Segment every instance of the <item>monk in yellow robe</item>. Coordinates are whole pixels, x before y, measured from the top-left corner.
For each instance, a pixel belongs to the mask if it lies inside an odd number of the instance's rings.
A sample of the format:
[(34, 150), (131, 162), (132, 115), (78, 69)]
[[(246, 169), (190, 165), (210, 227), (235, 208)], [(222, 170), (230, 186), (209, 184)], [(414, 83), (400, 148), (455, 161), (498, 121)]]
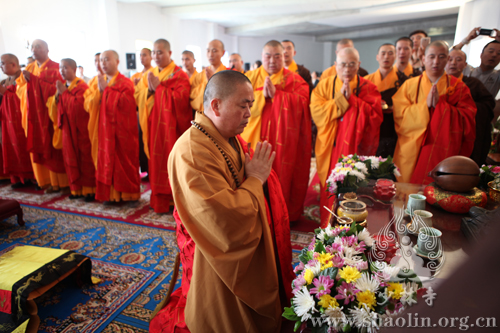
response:
[(100, 201), (113, 202), (139, 200), (140, 194), (138, 125), (134, 95), (134, 83), (118, 71), (119, 58), (117, 53), (111, 49), (100, 54), (101, 67), (105, 75), (98, 74), (98, 90), (92, 90), (85, 95), (85, 107), (89, 115), (89, 134), (92, 145), (92, 156), (96, 169), (96, 175), (97, 185), (95, 198)]
[[(213, 75), (206, 88), (204, 114), (197, 113), (194, 125), (180, 137), (174, 146), (168, 162), (176, 208), (175, 216), (178, 226), (178, 237), (187, 241), (181, 249), (183, 263), (188, 267), (183, 275), (182, 289), (175, 292), (179, 299), (178, 303), (174, 300), (150, 322), (150, 332), (279, 332), (282, 319), (281, 314), (291, 292), (290, 284), (293, 277), (289, 260), (291, 253), (288, 219), (284, 218), (283, 201), (276, 176), (272, 170), (272, 164), (276, 155), (267, 142), (257, 144), (253, 155), (247, 149), (246, 143), (238, 137), (248, 123), (251, 107), (254, 100), (253, 88), (245, 76), (235, 71), (224, 71)], [(277, 220), (275, 215), (278, 211), (282, 218)], [(274, 199), (278, 199), (279, 205), (272, 204)]]
[(275, 147), (277, 156), (273, 165), (273, 169), (279, 177), (291, 221), (297, 221), (303, 213), (303, 205), (308, 185), (311, 151), (311, 117), (309, 109), (309, 86), (299, 75), (284, 68), (283, 45), (278, 41), (272, 40), (265, 44), (262, 53), (263, 65), (256, 70), (245, 73), (252, 83), (256, 100), (252, 107), (252, 116), (247, 127), (241, 136), (254, 147), (260, 141), (268, 141)]
[(196, 60), (192, 51), (186, 50), (182, 52), (181, 62), (182, 60), (182, 68), (183, 70), (188, 76), (191, 84), (194, 78), (198, 73), (194, 64)]
[(143, 66), (143, 70), (140, 72), (135, 73), (130, 79), (131, 79), (135, 86), (139, 82), (141, 78), (153, 68), (151, 64), (152, 57), (151, 52), (151, 50), (147, 48), (143, 48), (140, 53), (140, 59), (141, 63)]
[(384, 115), (384, 119), (381, 125), (380, 131), (379, 144), (376, 155), (386, 158), (394, 155), (397, 139), (397, 135), (394, 126), (392, 97), (397, 90), (407, 78), (404, 74), (398, 71), (394, 64), (396, 53), (394, 45), (388, 43), (380, 46), (376, 58), (379, 64), (379, 69), (375, 72), (364, 77), (364, 78), (376, 85), (382, 97), (382, 107)]
[[(344, 48), (338, 52), (336, 63), (338, 75), (321, 80), (318, 85), (313, 91), (311, 98), (311, 113), (318, 130), (315, 153), (317, 162), (317, 170), (320, 181), (320, 207), (326, 206), (331, 207), (333, 203), (333, 198), (328, 198), (326, 191), (326, 182), (340, 157), (352, 154), (365, 155), (374, 155), (378, 147), (380, 126), (383, 119), (381, 103), (381, 96), (374, 84), (358, 75), (358, 69), (360, 64), (358, 51), (353, 48)], [(326, 227), (330, 215), (325, 209), (321, 209), (321, 227)]]
[(149, 159), (149, 179), (152, 191), (150, 205), (156, 213), (165, 213), (169, 211), (173, 199), (167, 169), (168, 156), (177, 139), (191, 126), (192, 112), (189, 101), (190, 86), (188, 76), (175, 63), (171, 58), (170, 43), (164, 39), (159, 39), (154, 43), (153, 56), (157, 66), (146, 75), (142, 77), (141, 81), (136, 85), (135, 96), (139, 111), (139, 119), (143, 134), (142, 138), (145, 152)]
[(419, 69), (413, 68), (410, 62), (410, 59), (413, 53), (413, 42), (410, 38), (406, 37), (402, 37), (397, 40), (395, 45), (396, 47), (396, 66), (399, 72), (403, 73), (407, 77), (413, 77), (418, 76), (422, 73)]
[[(336, 48), (336, 54), (337, 56), (341, 49), (347, 48), (354, 48), (354, 44), (352, 40), (350, 39), (342, 39), (337, 43)], [(320, 80), (328, 77), (337, 75), (337, 70), (335, 65), (334, 65), (323, 71), (322, 76), (321, 74)], [(358, 72), (357, 74), (362, 77), (368, 75), (368, 72), (364, 69), (360, 67), (359, 66)]]
[(94, 200), (96, 187), (96, 170), (91, 155), (91, 143), (89, 138), (88, 129), (89, 114), (84, 110), (84, 94), (88, 87), (84, 80), (76, 77), (76, 71), (77, 67), (76, 62), (72, 59), (62, 59), (60, 65), (60, 71), (62, 76), (66, 81), (66, 85), (59, 81), (56, 84), (57, 88), (57, 92), (55, 96), (50, 98), (48, 102), (49, 110), (57, 114), (58, 135), (54, 137), (54, 145), (62, 148), (65, 168), (67, 173), (71, 191), (70, 199), (85, 198), (86, 203)]
[(229, 60), (229, 66), (231, 70), (233, 70), (237, 71), (241, 73), (245, 73), (244, 67), (244, 63), (242, 59), (240, 54), (236, 53), (234, 53), (230, 55)]
[(211, 66), (206, 67), (203, 71), (195, 75), (191, 83), (191, 87), (190, 100), (192, 108), (196, 111), (201, 112), (203, 111), (203, 96), (206, 85), (211, 76), (216, 73), (222, 70), (226, 70), (226, 67), (222, 64), (221, 59), (225, 53), (224, 44), (219, 40), (215, 39), (210, 42), (207, 47), (207, 57)]
[(445, 73), (445, 69), (449, 56), (447, 44), (441, 41), (435, 41), (428, 46), (425, 52), (424, 60), (425, 72), (418, 77), (408, 79), (393, 97), (395, 129), (398, 135), (398, 140), (394, 157), (394, 163), (399, 167), (401, 175), (397, 181), (419, 184), (428, 184), (434, 180), (427, 175), (438, 163), (448, 157), (456, 155), (470, 156), (474, 148), (475, 136), (475, 122), (476, 108), (468, 87), (460, 80), (453, 76)]
[(39, 187), (46, 188), (45, 193), (51, 193), (63, 189), (64, 193), (69, 193), (69, 183), (65, 171), (62, 153), (61, 149), (55, 149), (52, 143), (54, 132), (57, 128), (57, 115), (49, 113), (47, 106), (48, 99), (56, 94), (56, 81), (63, 81), (59, 71), (59, 64), (49, 59), (48, 55), (49, 51), (47, 43), (41, 40), (34, 40), (32, 46), (33, 57), (36, 61), (28, 65), (21, 76), (16, 80), (17, 86), (17, 94), (21, 101), (22, 122), (27, 138), (27, 148), (31, 155), (33, 170)]

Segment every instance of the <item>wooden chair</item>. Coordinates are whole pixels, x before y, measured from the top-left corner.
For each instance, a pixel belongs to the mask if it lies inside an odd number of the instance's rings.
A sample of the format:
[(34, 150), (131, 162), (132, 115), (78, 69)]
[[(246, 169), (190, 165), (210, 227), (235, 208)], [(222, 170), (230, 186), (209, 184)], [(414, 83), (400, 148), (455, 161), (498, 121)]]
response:
[(18, 224), (23, 227), (25, 223), (23, 219), (23, 213), (22, 209), (20, 205), (16, 200), (6, 199), (0, 199), (0, 221), (1, 221), (14, 215), (17, 215), (18, 219)]

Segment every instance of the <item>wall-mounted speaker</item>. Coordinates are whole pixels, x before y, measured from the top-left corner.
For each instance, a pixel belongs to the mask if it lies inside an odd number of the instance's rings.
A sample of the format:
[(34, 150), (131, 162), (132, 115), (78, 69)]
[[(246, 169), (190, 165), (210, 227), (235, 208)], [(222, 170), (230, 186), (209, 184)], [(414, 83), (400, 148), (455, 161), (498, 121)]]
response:
[(127, 69), (130, 69), (135, 70), (136, 68), (136, 54), (134, 53), (126, 53)]

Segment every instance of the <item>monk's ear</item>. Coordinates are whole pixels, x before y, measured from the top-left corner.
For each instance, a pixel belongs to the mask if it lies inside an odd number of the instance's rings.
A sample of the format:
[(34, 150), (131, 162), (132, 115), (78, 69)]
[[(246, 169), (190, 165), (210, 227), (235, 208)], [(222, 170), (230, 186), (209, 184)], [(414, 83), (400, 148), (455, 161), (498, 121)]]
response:
[(216, 98), (213, 98), (210, 103), (212, 111), (213, 111), (216, 117), (220, 117), (221, 113), (220, 112), (221, 100)]

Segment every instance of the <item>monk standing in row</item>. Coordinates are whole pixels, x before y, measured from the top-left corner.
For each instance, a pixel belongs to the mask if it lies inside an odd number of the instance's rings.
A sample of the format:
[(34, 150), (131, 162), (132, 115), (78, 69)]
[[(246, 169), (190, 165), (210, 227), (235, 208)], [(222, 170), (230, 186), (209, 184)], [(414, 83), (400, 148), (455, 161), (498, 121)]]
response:
[(447, 43), (440, 41), (434, 41), (426, 49), (423, 63), (426, 69), (422, 75), (407, 80), (393, 97), (395, 126), (398, 136), (398, 140), (394, 158), (394, 163), (399, 167), (401, 175), (397, 181), (419, 184), (428, 184), (434, 180), (427, 175), (438, 163), (450, 156), (461, 155), (469, 157), (473, 150), (475, 138), (475, 123), (476, 107), (467, 86), (461, 81), (454, 77), (445, 73), (445, 67), (449, 59)]
[[(347, 48), (354, 48), (354, 44), (352, 40), (350, 39), (341, 39), (336, 45), (336, 54), (338, 57), (338, 54), (342, 49)], [(335, 63), (334, 65), (327, 69), (323, 71), (322, 76), (321, 74), (320, 80), (328, 77), (337, 75), (337, 69)], [(369, 74), (366, 70), (360, 67), (359, 66), (358, 72), (357, 74), (362, 77), (363, 77)]]
[[(335, 167), (339, 158), (350, 154), (369, 155), (374, 155), (378, 147), (380, 126), (383, 120), (383, 116), (381, 104), (381, 96), (374, 84), (357, 74), (360, 62), (357, 50), (353, 48), (344, 48), (337, 53), (336, 68), (337, 75), (322, 80), (313, 91), (311, 98), (311, 113), (318, 130), (315, 153), (317, 161), (317, 170), (320, 181), (320, 206), (332, 207), (333, 198), (328, 199), (325, 187), (327, 178)], [(325, 209), (321, 209), (321, 228), (326, 227), (330, 215)]]
[(57, 88), (57, 92), (54, 98), (50, 100), (48, 104), (51, 112), (55, 111), (58, 116), (58, 125), (62, 132), (59, 142), (54, 142), (58, 147), (62, 147), (65, 167), (68, 177), (71, 192), (70, 199), (74, 199), (85, 197), (86, 202), (94, 201), (96, 188), (96, 170), (91, 155), (91, 143), (89, 138), (88, 129), (89, 115), (84, 108), (84, 94), (88, 87), (84, 80), (76, 77), (76, 62), (71, 59), (62, 59), (60, 65), (60, 71), (66, 85), (59, 81), (56, 84)]
[(195, 61), (194, 53), (190, 51), (186, 50), (182, 52), (182, 57), (181, 59), (182, 63), (182, 67), (184, 71), (188, 76), (191, 84), (194, 78), (198, 73), (195, 67), (194, 66)]
[(207, 49), (207, 57), (211, 66), (206, 67), (203, 71), (195, 75), (191, 83), (190, 101), (191, 103), (192, 109), (199, 112), (203, 112), (203, 94), (208, 81), (212, 75), (222, 70), (226, 70), (226, 67), (222, 64), (221, 59), (225, 53), (224, 45), (221, 40), (214, 39), (208, 44)]
[(420, 75), (422, 72), (418, 69), (414, 68), (410, 63), (410, 59), (413, 53), (413, 42), (410, 38), (406, 37), (402, 37), (397, 40), (395, 45), (396, 47), (396, 66), (399, 72), (403, 73), (407, 77), (414, 77)]
[(117, 53), (111, 49), (100, 54), (101, 67), (105, 75), (98, 74), (98, 89), (85, 95), (85, 106), (89, 114), (89, 133), (92, 145), (92, 157), (97, 170), (96, 177), (97, 183), (96, 196), (97, 200), (109, 202), (128, 201), (134, 201), (140, 198), (138, 126), (136, 111), (136, 103), (134, 99), (134, 85), (132, 81), (121, 74), (118, 70), (119, 58)]
[(135, 73), (130, 79), (131, 79), (135, 86), (139, 82), (141, 78), (153, 68), (151, 64), (152, 59), (151, 50), (147, 48), (143, 48), (140, 53), (140, 59), (141, 63), (143, 66), (143, 70), (140, 72)]
[(273, 167), (279, 178), (291, 221), (297, 221), (303, 213), (303, 205), (308, 185), (311, 153), (311, 117), (309, 107), (309, 86), (299, 75), (284, 68), (283, 46), (280, 42), (273, 40), (265, 44), (262, 53), (262, 59), (263, 65), (257, 69), (246, 73), (252, 84), (256, 100), (251, 109), (252, 114), (247, 127), (241, 137), (254, 147), (258, 142), (269, 141), (276, 150), (276, 157)]
[(312, 91), (313, 87), (310, 71), (302, 65), (298, 65), (295, 61), (294, 58), (296, 54), (295, 45), (292, 40), (284, 40), (280, 43), (282, 43), (284, 50), (284, 56), (285, 68), (292, 72), (296, 73), (301, 76), (304, 80), (309, 86), (310, 93)]
[(230, 69), (235, 70), (241, 73), (245, 73), (244, 67), (244, 63), (242, 59), (240, 54), (236, 53), (234, 53), (230, 55), (229, 60)]
[(16, 80), (17, 86), (17, 93), (21, 101), (22, 122), (27, 138), (27, 149), (31, 154), (32, 165), (35, 177), (40, 188), (46, 188), (45, 193), (52, 193), (62, 189), (69, 192), (69, 185), (67, 176), (65, 172), (62, 150), (53, 147), (53, 135), (57, 125), (56, 114), (49, 115), (47, 104), (49, 98), (56, 94), (56, 81), (63, 81), (59, 71), (59, 64), (49, 59), (48, 55), (49, 51), (47, 43), (38, 39), (33, 41), (32, 50), (35, 61), (27, 66), (22, 75)]
[(404, 74), (400, 72), (394, 64), (396, 53), (395, 45), (389, 44), (383, 44), (379, 49), (376, 58), (380, 68), (374, 73), (365, 76), (365, 78), (376, 86), (381, 95), (382, 99), (383, 121), (380, 130), (379, 144), (376, 155), (386, 158), (394, 155), (397, 139), (397, 135), (394, 128), (393, 108), (392, 97), (400, 86), (407, 78)]
[(20, 101), (16, 93), (16, 88), (15, 81), (21, 76), (21, 71), (18, 59), (15, 55), (9, 54), (3, 54), (0, 59), (0, 66), (3, 72), (9, 77), (0, 83), (0, 117), (2, 125), (2, 156), (3, 162), (0, 166), (4, 174), (10, 176), (12, 188), (19, 188), (24, 186), (31, 185), (31, 181), (34, 177), (32, 166), (29, 154), (27, 150), (27, 142), (25, 133), (22, 124)]
[(135, 96), (139, 111), (139, 118), (142, 131), (145, 152), (149, 159), (149, 179), (152, 191), (150, 204), (156, 213), (166, 213), (173, 202), (173, 198), (167, 168), (168, 157), (177, 139), (191, 126), (192, 112), (189, 101), (190, 84), (188, 76), (174, 62), (171, 57), (170, 43), (164, 39), (159, 39), (154, 43), (153, 56), (157, 66), (146, 75), (142, 77), (141, 81), (136, 85)]

